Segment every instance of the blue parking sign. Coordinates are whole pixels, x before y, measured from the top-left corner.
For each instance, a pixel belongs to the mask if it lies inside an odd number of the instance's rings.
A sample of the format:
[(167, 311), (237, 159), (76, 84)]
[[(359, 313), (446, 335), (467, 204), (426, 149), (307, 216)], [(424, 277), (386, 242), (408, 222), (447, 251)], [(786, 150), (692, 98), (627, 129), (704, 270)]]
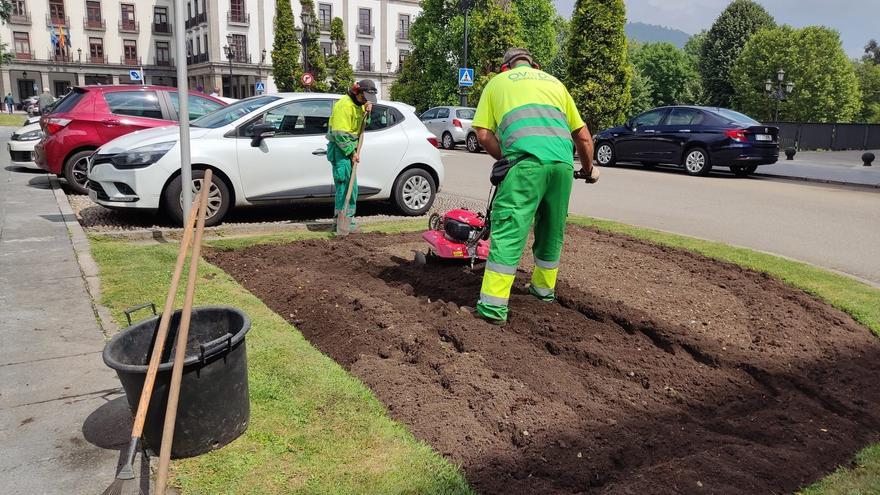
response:
[(459, 68), (459, 86), (469, 87), (474, 85), (474, 68)]
[(258, 94), (262, 94), (265, 90), (265, 87), (263, 82), (261, 81), (257, 81), (255, 87), (255, 89)]

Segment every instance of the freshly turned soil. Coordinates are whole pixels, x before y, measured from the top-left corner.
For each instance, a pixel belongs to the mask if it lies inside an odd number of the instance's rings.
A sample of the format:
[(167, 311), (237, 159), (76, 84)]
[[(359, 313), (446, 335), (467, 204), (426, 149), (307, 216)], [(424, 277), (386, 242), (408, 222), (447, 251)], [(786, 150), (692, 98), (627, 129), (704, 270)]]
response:
[(847, 315), (768, 276), (686, 252), (574, 226), (568, 230), (556, 303), (542, 303), (524, 290), (532, 264), (526, 254), (511, 299), (511, 320), (505, 328), (491, 325), (472, 315), (483, 271), (452, 263), (411, 264), (412, 250), (426, 250), (418, 234), (352, 236), (343, 240), (316, 240), (208, 253), (207, 257), (298, 328), (316, 346), (368, 385), (388, 407), (390, 415), (461, 467), (476, 490), (488, 494), (596, 493), (632, 494), (750, 494), (791, 492), (848, 463), (859, 449), (880, 439), (880, 341)]

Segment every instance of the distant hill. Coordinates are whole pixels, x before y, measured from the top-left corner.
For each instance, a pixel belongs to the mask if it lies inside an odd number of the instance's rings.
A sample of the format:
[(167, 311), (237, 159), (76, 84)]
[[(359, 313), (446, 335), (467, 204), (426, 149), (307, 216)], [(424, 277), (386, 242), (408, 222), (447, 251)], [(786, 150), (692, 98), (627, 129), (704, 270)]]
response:
[(639, 22), (634, 23), (627, 23), (625, 26), (625, 32), (628, 38), (638, 41), (645, 42), (669, 42), (680, 48), (683, 47), (690, 37), (690, 35), (680, 30), (669, 28), (664, 26), (647, 24)]

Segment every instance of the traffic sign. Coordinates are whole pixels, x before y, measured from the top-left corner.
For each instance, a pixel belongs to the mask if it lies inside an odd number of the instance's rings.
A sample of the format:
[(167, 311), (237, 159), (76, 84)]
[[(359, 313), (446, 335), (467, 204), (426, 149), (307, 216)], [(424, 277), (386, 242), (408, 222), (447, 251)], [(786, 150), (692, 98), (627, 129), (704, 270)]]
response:
[(265, 90), (265, 86), (263, 82), (261, 81), (257, 81), (255, 85), (255, 89), (258, 94), (263, 94)]
[(469, 87), (474, 85), (474, 68), (459, 68), (459, 78), (458, 76), (459, 86)]
[(143, 79), (142, 74), (140, 70), (132, 69), (131, 69), (129, 73), (130, 79), (133, 81), (142, 81)]
[(311, 73), (307, 72), (304, 72), (301, 77), (301, 81), (304, 86), (309, 87), (314, 83), (314, 77)]

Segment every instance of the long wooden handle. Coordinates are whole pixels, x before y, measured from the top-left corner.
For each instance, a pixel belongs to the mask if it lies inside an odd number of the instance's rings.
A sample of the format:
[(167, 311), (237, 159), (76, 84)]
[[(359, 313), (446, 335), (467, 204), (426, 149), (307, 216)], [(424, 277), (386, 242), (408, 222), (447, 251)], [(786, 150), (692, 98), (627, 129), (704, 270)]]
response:
[[(358, 160), (353, 159), (351, 174), (346, 193), (345, 200), (343, 204), (343, 209), (338, 213), (337, 220), (337, 231), (343, 233), (348, 233), (349, 228), (347, 214), (355, 180), (356, 180), (356, 173), (358, 162)], [(365, 114), (360, 127), (358, 138), (358, 143), (354, 157), (359, 157), (362, 147), (364, 139), (364, 134), (368, 115)], [(339, 227), (343, 224), (345, 224), (343, 228)]]
[(209, 168), (205, 173), (202, 183), (197, 224), (191, 258), (184, 302), (178, 332), (172, 371), (172, 375), (163, 430), (159, 461), (159, 465), (155, 494), (160, 495), (165, 495), (172, 445), (184, 362), (186, 357), (186, 351), (199, 261), (206, 214), (208, 192), (211, 186), (212, 172)]
[(193, 203), (190, 214), (185, 227), (176, 263), (155, 339), (154, 345), (138, 406), (132, 432), (132, 437), (139, 438), (142, 434), (147, 412), (166, 339), (180, 280), (191, 243), (200, 203), (200, 197), (196, 197)]

